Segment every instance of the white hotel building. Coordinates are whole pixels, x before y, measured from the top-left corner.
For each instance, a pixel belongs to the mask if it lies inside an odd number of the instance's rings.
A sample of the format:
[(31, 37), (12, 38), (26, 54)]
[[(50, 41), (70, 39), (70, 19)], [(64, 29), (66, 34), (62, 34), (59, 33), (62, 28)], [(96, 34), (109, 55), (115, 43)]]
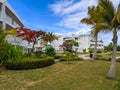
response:
[[(92, 37), (88, 34), (84, 35), (81, 35), (76, 37), (75, 35), (70, 36), (72, 37), (67, 37), (59, 36), (58, 40), (56, 40), (53, 42), (52, 43), (56, 51), (56, 52), (61, 53), (63, 52), (63, 49), (59, 46), (62, 45), (64, 41), (69, 40), (76, 40), (74, 41), (78, 42), (79, 46), (77, 47), (75, 47), (74, 45), (73, 50), (79, 52), (83, 52), (84, 48), (86, 51), (87, 52), (88, 52), (88, 48), (91, 48), (89, 47), (94, 48), (95, 44), (95, 41), (91, 38)], [(98, 40), (97, 42), (98, 44), (97, 45), (97, 49), (100, 50), (104, 50), (103, 41), (102, 40)]]

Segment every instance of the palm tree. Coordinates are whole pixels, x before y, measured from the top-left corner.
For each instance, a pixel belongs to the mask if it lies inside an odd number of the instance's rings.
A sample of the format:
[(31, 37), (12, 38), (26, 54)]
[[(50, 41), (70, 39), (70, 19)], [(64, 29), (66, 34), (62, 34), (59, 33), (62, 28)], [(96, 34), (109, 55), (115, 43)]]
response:
[[(95, 28), (98, 27), (99, 23), (103, 22), (102, 21), (102, 18), (99, 17), (101, 17), (99, 13), (98, 15), (98, 11), (100, 13), (102, 13), (100, 7), (99, 6), (95, 7), (96, 6), (90, 6), (92, 7), (88, 7), (88, 17), (86, 18), (84, 18), (80, 21), (83, 23), (90, 25), (92, 25), (91, 35), (95, 38), (95, 43), (94, 52), (93, 56), (92, 61), (94, 61), (96, 56), (97, 48), (98, 34), (99, 30), (100, 32), (99, 28)], [(99, 19), (99, 20), (98, 21), (98, 19)]]
[(48, 32), (45, 36), (44, 38), (44, 42), (45, 40), (47, 44), (49, 41), (50, 45), (52, 41), (57, 40), (58, 40), (58, 37), (54, 34), (52, 32)]
[(98, 6), (99, 5), (104, 13), (105, 14), (101, 14), (101, 19), (102, 17), (103, 21), (101, 24), (100, 22), (98, 27), (95, 27), (100, 29), (98, 30), (102, 30), (104, 32), (113, 32), (113, 40), (112, 38), (113, 46), (112, 56), (110, 68), (107, 74), (107, 77), (110, 78), (115, 78), (116, 74), (115, 70), (116, 60), (116, 49), (118, 36), (117, 35), (117, 31), (119, 30), (120, 26), (120, 3), (117, 9), (117, 11), (115, 11), (115, 9), (111, 1), (109, 0), (99, 0)]

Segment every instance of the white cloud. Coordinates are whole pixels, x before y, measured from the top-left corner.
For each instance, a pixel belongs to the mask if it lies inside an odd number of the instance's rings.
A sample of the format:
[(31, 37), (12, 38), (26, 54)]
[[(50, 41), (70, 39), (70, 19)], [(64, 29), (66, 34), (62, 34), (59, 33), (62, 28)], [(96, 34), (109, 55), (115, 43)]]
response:
[(73, 4), (73, 0), (60, 0), (62, 1), (58, 1), (54, 4), (48, 6), (53, 10), (55, 14), (59, 14), (63, 13), (64, 8), (66, 8)]
[[(56, 2), (53, 4), (48, 6), (51, 8), (51, 9), (55, 14), (60, 16), (61, 17), (62, 17), (61, 21), (56, 24), (60, 26), (68, 29), (68, 32), (67, 29), (64, 33), (63, 31), (62, 34), (67, 35), (71, 35), (72, 33), (76, 34), (76, 35), (89, 33), (91, 29), (89, 28), (91, 27), (84, 24), (80, 23), (80, 20), (85, 17), (87, 17), (87, 10), (88, 6), (97, 5), (98, 1), (99, 0), (78, 0), (80, 1), (72, 0), (60, 0)], [(118, 4), (120, 1), (120, 0), (111, 0), (113, 3), (115, 7), (116, 9), (118, 5)], [(105, 44), (107, 44), (112, 40), (109, 37), (104, 35), (105, 38), (107, 39), (104, 39), (108, 41), (105, 41)], [(103, 39), (102, 37), (101, 39)], [(112, 35), (111, 36), (112, 38)]]
[(87, 10), (88, 6), (95, 5), (97, 5), (97, 0), (80, 0), (79, 2), (75, 2), (75, 0), (62, 0), (57, 2), (54, 4), (48, 6), (52, 9), (52, 12), (53, 10), (55, 14), (64, 15), (74, 13), (80, 11)]

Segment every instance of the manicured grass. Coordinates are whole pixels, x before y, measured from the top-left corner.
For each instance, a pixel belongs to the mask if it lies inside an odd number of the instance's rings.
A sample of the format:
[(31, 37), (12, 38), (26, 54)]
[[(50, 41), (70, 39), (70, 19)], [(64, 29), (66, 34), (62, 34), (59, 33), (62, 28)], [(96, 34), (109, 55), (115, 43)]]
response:
[(28, 70), (14, 71), (16, 70), (5, 70), (4, 68), (0, 68), (0, 90), (120, 90), (120, 63), (117, 63), (117, 78), (113, 80), (106, 79), (106, 74), (109, 68), (110, 62), (103, 61), (99, 61), (91, 62), (87, 60), (86, 61), (84, 60), (85, 61), (80, 61), (62, 62), (58, 62), (55, 64), (51, 66), (43, 68)]

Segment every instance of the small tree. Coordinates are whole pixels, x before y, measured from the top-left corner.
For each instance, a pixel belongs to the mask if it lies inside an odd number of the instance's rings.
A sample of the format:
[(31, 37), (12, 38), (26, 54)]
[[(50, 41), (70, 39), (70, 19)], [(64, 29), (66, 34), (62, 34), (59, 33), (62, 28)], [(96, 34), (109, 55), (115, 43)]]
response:
[(86, 53), (86, 49), (83, 49), (83, 52)]
[(73, 40), (68, 40), (62, 43), (64, 44), (62, 46), (65, 51), (68, 51), (73, 52), (73, 46), (79, 46), (78, 42), (77, 42)]
[(94, 51), (94, 49), (93, 48), (89, 48), (89, 53), (93, 53)]
[(55, 49), (51, 46), (47, 46), (47, 48), (45, 50), (45, 54), (48, 56), (54, 56), (55, 54)]

